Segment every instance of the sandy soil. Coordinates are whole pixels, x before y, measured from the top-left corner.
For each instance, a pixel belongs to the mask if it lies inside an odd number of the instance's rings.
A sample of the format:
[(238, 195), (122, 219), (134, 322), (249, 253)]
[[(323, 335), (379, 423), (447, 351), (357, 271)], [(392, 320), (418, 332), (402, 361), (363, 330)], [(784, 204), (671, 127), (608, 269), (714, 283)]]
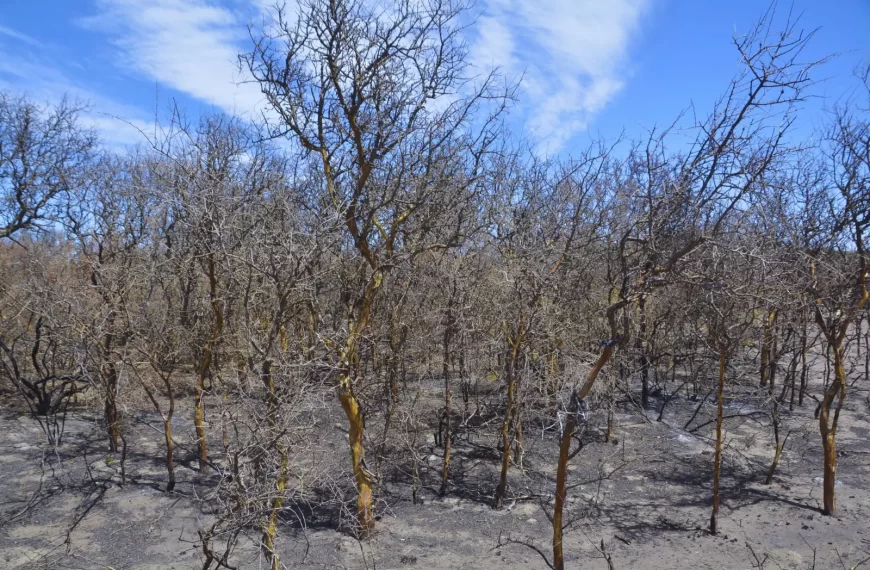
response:
[[(869, 568), (870, 564), (870, 410), (865, 392), (852, 391), (840, 422), (837, 516), (821, 516), (821, 445), (813, 415), (814, 402), (783, 415), (790, 434), (778, 473), (770, 487), (762, 484), (774, 450), (768, 415), (752, 413), (761, 397), (749, 388), (729, 402), (728, 413), (746, 415), (728, 420), (719, 536), (709, 536), (712, 467), (711, 424), (693, 432), (682, 429), (699, 402), (679, 395), (668, 406), (661, 423), (651, 411), (648, 420), (626, 402), (618, 407), (614, 441), (605, 444), (600, 428), (604, 417), (600, 410), (590, 414), (586, 446), (571, 464), (566, 550), (567, 568), (608, 569), (605, 551), (615, 569)], [(121, 487), (119, 458), (107, 454), (99, 421), (80, 414), (68, 420), (65, 444), (55, 451), (38, 444), (42, 438), (37, 422), (7, 407), (0, 412), (0, 569), (58, 568), (135, 570), (200, 568), (203, 562), (197, 536), (211, 518), (206, 497), (211, 481), (199, 479), (191, 453), (179, 450), (178, 487), (166, 494), (160, 435), (147, 424), (157, 425), (157, 418), (143, 411), (129, 419), (127, 483)], [(497, 456), (492, 429), (457, 434), (453, 484), (446, 498), (436, 494), (441, 456), (431, 434), (422, 447), (423, 505), (412, 505), (408, 465), (397, 465), (387, 475), (378, 507), (380, 518), (375, 537), (360, 543), (339, 521), (338, 514), (292, 507), (278, 534), (282, 560), (289, 568), (437, 568), (474, 569), (547, 568), (538, 551), (550, 556), (550, 515), (555, 472), (556, 433), (527, 427), (524, 463), (512, 469), (509, 499), (503, 512), (489, 506), (497, 477)], [(337, 449), (319, 456), (328, 469), (345, 474), (349, 462), (333, 417), (324, 419), (322, 449)], [(240, 544), (233, 559), (239, 568), (261, 568), (263, 563), (252, 534)], [(352, 501), (351, 480), (338, 478), (339, 501)], [(698, 426), (713, 417), (713, 403), (705, 403), (692, 425)], [(180, 418), (176, 431), (186, 433), (191, 427)]]

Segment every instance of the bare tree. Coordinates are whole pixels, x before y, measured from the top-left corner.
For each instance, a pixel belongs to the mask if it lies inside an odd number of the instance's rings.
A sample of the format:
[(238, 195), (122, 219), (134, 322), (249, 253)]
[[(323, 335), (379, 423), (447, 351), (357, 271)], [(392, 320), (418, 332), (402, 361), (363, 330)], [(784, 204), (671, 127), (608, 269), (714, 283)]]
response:
[[(562, 545), (562, 514), (566, 492), (567, 464), (580, 404), (592, 388), (601, 370), (611, 358), (615, 349), (628, 343), (629, 331), (625, 309), (653, 289), (667, 285), (681, 270), (683, 261), (724, 229), (745, 203), (746, 196), (755, 189), (771, 165), (787, 152), (782, 138), (792, 119), (790, 111), (810, 83), (808, 72), (814, 66), (801, 61), (800, 55), (810, 36), (797, 31), (793, 22), (787, 22), (782, 33), (771, 33), (773, 15), (772, 8), (748, 34), (734, 41), (744, 63), (744, 71), (733, 80), (724, 96), (707, 119), (697, 124), (697, 135), (689, 151), (674, 160), (664, 154), (664, 135), (651, 136), (647, 144), (638, 148), (634, 180), (625, 190), (656, 197), (640, 203), (642, 215), (629, 219), (618, 243), (620, 263), (618, 295), (605, 311), (610, 334), (598, 359), (583, 385), (574, 390), (560, 447), (553, 521), (554, 568), (564, 569)], [(781, 114), (771, 112), (779, 107)]]
[(846, 395), (845, 340), (857, 317), (870, 299), (870, 276), (865, 241), (870, 223), (870, 122), (862, 115), (841, 109), (836, 115), (829, 137), (829, 172), (828, 206), (832, 214), (831, 240), (825, 249), (814, 255), (810, 262), (811, 289), (815, 297), (815, 321), (830, 351), (834, 376), (821, 401), (818, 417), (824, 452), (823, 514), (833, 515), (835, 511), (835, 488), (837, 461), (836, 437), (840, 414)]
[(41, 106), (26, 97), (17, 97), (7, 91), (0, 91), (0, 239), (9, 238), (22, 231), (45, 229), (57, 212), (63, 210), (62, 194), (75, 189), (93, 155), (97, 141), (94, 133), (79, 126), (78, 119), (83, 107), (65, 99), (54, 107)]
[(278, 6), (262, 33), (254, 38), (254, 49), (240, 59), (252, 74), (279, 120), (273, 123), (273, 135), (288, 137), (320, 165), (323, 218), (334, 218), (341, 224), (358, 264), (361, 285), (349, 295), (350, 316), (346, 329), (328, 342), (336, 357), (338, 395), (349, 424), (349, 445), (358, 494), (358, 520), (364, 535), (373, 527), (372, 500), (373, 475), (364, 460), (364, 415), (357, 394), (364, 379), (356, 377), (361, 340), (371, 320), (373, 307), (387, 274), (402, 255), (414, 250), (450, 247), (455, 242), (408, 241), (405, 232), (412, 220), (419, 227), (434, 227), (414, 219), (431, 217), (430, 204), (455, 202), (445, 190), (463, 195), (469, 189), (483, 155), (493, 141), (497, 115), (503, 110), (504, 93), (498, 93), (494, 113), (471, 133), (470, 124), (481, 104), (493, 96), (492, 77), (476, 88), (464, 77), (467, 50), (459, 39), (462, 4), (403, 0), (385, 9), (357, 0), (332, 1), (312, 0), (301, 4), (295, 18)]

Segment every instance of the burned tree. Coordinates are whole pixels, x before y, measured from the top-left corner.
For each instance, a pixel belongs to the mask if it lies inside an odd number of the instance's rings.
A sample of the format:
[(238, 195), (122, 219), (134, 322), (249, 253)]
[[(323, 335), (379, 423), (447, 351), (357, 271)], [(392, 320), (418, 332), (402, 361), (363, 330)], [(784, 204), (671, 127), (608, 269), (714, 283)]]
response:
[(289, 137), (319, 168), (321, 217), (334, 220), (344, 228), (347, 252), (352, 252), (360, 286), (348, 294), (348, 325), (328, 341), (337, 361), (337, 393), (348, 422), (352, 467), (358, 492), (357, 511), (363, 535), (373, 527), (372, 500), (373, 476), (364, 459), (364, 413), (357, 395), (365, 379), (356, 376), (361, 340), (372, 319), (372, 310), (384, 281), (393, 266), (414, 250), (453, 247), (460, 236), (446, 242), (434, 242), (428, 232), (412, 241), (406, 227), (432, 228), (434, 224), (420, 222), (445, 213), (462, 216), (461, 202), (472, 188), (486, 151), (493, 142), (496, 119), (504, 105), (496, 100), (494, 112), (471, 132), (470, 126), (477, 109), (494, 95), (490, 79), (475, 88), (464, 75), (467, 51), (459, 39), (461, 5), (404, 0), (385, 9), (355, 0), (331, 2), (316, 0), (301, 5), (295, 17), (279, 6), (241, 63), (251, 72), (278, 118), (272, 125), (272, 135)]
[(680, 273), (687, 258), (726, 229), (731, 221), (746, 205), (746, 197), (754, 191), (770, 167), (788, 153), (782, 139), (790, 122), (794, 104), (802, 99), (804, 90), (810, 84), (809, 71), (814, 65), (803, 63), (800, 55), (809, 38), (788, 21), (782, 33), (769, 33), (772, 15), (769, 11), (747, 36), (734, 40), (744, 65), (744, 71), (732, 81), (726, 93), (706, 120), (696, 126), (697, 135), (688, 152), (672, 156), (665, 151), (666, 133), (649, 137), (649, 142), (636, 148), (630, 181), (624, 188), (625, 199), (639, 198), (637, 207), (628, 208), (633, 214), (620, 229), (616, 246), (619, 258), (618, 293), (605, 311), (609, 333), (599, 357), (582, 386), (574, 389), (561, 442), (557, 471), (553, 524), (554, 568), (563, 569), (562, 516), (566, 494), (567, 466), (575, 426), (576, 407), (590, 392), (601, 370), (611, 358), (615, 349), (626, 344), (630, 333), (625, 309), (643, 296), (668, 284)]
[(845, 341), (858, 316), (870, 299), (870, 273), (865, 242), (870, 224), (870, 122), (862, 114), (842, 110), (836, 114), (827, 145), (829, 157), (827, 199), (831, 215), (830, 241), (809, 260), (809, 272), (811, 293), (814, 298), (814, 319), (828, 346), (834, 379), (826, 389), (819, 405), (818, 418), (824, 453), (823, 514), (832, 516), (835, 511), (835, 487), (837, 463), (836, 435), (842, 408), (846, 397)]
[(52, 220), (62, 216), (65, 201), (64, 194), (75, 190), (93, 157), (97, 142), (95, 134), (79, 125), (79, 117), (84, 107), (65, 99), (53, 108), (43, 107), (24, 97), (17, 97), (7, 91), (0, 91), (0, 239), (10, 238), (23, 231), (37, 231), (48, 226)]

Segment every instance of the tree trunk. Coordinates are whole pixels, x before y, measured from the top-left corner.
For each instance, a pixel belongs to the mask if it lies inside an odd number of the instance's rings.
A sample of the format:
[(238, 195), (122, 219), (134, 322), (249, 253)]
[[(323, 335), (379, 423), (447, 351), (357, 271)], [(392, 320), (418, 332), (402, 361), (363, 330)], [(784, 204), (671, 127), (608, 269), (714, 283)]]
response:
[(511, 425), (513, 418), (515, 391), (515, 380), (512, 372), (509, 371), (507, 385), (507, 402), (501, 430), (502, 456), (502, 461), (499, 482), (495, 492), (495, 509), (500, 511), (503, 507), (503, 502), (507, 481), (511, 457)]
[(525, 332), (524, 322), (521, 320), (514, 339), (508, 338), (510, 351), (506, 358), (505, 367), (507, 387), (507, 402), (501, 430), (502, 450), (502, 461), (499, 482), (495, 492), (495, 510), (503, 509), (503, 504), (511, 458), (511, 443), (512, 427), (516, 405), (517, 364)]
[(279, 513), (283, 505), (289, 467), (288, 455), (286, 447), (279, 443), (278, 450), (280, 461), (279, 471), (276, 483), (276, 493), (271, 502), (269, 516), (263, 532), (262, 542), (267, 559), (270, 563), (270, 570), (281, 570), (281, 566), (279, 556), (276, 550), (275, 541)]
[(340, 353), (338, 384), (337, 388), (339, 399), (349, 424), (348, 434), (353, 472), (358, 492), (357, 505), (357, 516), (361, 534), (365, 538), (369, 537), (374, 526), (372, 486), (374, 482), (374, 476), (366, 466), (364, 456), (364, 436), (365, 426), (363, 414), (353, 389), (351, 376), (357, 363), (357, 354), (360, 340), (368, 324), (376, 294), (383, 282), (384, 273), (379, 269), (374, 269), (361, 298), (360, 311), (350, 326), (346, 345)]
[(712, 512), (710, 522), (710, 533), (715, 536), (717, 532), (720, 492), (719, 494), (722, 448), (723, 409), (724, 403), (725, 377), (727, 358), (726, 350), (720, 350), (719, 367), (719, 374), (717, 408), (716, 435), (716, 443), (714, 461), (713, 494)]
[[(766, 476), (765, 485), (770, 485), (772, 482), (774, 474), (780, 460), (783, 448), (783, 444), (780, 440), (778, 419), (774, 418), (774, 423), (775, 447), (775, 452), (773, 460)], [(776, 410), (773, 414), (777, 414)]]
[(352, 463), (352, 468), (358, 490), (357, 511), (358, 522), (363, 537), (368, 537), (373, 529), (374, 525), (372, 493), (373, 478), (371, 474), (365, 466), (364, 455), (364, 420), (358, 401), (350, 388), (350, 379), (347, 374), (343, 374), (339, 379), (339, 398), (349, 423), (349, 441)]
[[(865, 384), (870, 386), (870, 318), (868, 318), (868, 331), (865, 333), (858, 331), (863, 337), (865, 341), (864, 360), (864, 368)], [(859, 336), (858, 343), (860, 346), (860, 340), (861, 336)]]
[[(118, 382), (119, 378), (117, 368), (112, 359), (112, 349), (114, 337), (111, 333), (106, 333), (99, 348), (99, 354), (101, 362), (101, 374), (104, 384), (104, 411), (110, 452), (114, 453), (118, 451), (121, 437), (120, 414), (117, 407), (117, 397), (119, 390)], [(115, 320), (113, 312), (107, 318), (107, 326), (112, 327)]]
[(197, 378), (197, 382), (195, 390), (195, 429), (197, 440), (199, 456), (199, 466), (200, 472), (206, 472), (208, 465), (208, 457), (206, 436), (205, 432), (204, 409), (203, 401), (205, 390), (205, 377), (206, 373), (202, 370), (207, 368), (210, 358), (204, 359)]
[(523, 421), (522, 416), (523, 410), (520, 404), (518, 403), (515, 410), (514, 419), (514, 454), (515, 462), (522, 470), (523, 466), (524, 455), (523, 438)]
[(176, 484), (176, 479), (174, 469), (174, 444), (172, 436), (172, 421), (174, 416), (175, 402), (175, 397), (171, 382), (171, 373), (161, 373), (152, 358), (151, 362), (164, 384), (169, 402), (167, 414), (163, 414), (159, 404), (152, 390), (147, 383), (142, 382), (142, 386), (145, 391), (155, 410), (162, 416), (164, 425), (164, 434), (166, 453), (166, 466), (168, 474), (168, 480), (166, 490), (168, 492), (172, 492)]
[[(820, 407), (819, 420), (820, 433), (822, 440), (824, 457), (823, 498), (823, 505), (822, 514), (832, 516), (835, 511), (835, 488), (837, 463), (836, 436), (839, 414), (846, 396), (846, 382), (843, 358), (842, 336), (834, 337), (835, 344), (831, 347), (834, 358), (834, 378), (827, 390)], [(834, 410), (833, 419), (830, 414), (831, 407), (835, 398), (837, 398), (837, 404)]]
[(760, 384), (763, 388), (768, 382), (769, 366), (769, 362), (771, 353), (773, 338), (773, 328), (775, 324), (777, 315), (776, 309), (769, 311), (763, 326), (763, 336), (760, 359)]
[(788, 376), (788, 381), (790, 388), (789, 412), (794, 411), (796, 389), (797, 387), (797, 371), (799, 354), (795, 353), (792, 358), (790, 364)]
[(778, 351), (778, 326), (776, 323), (776, 318), (774, 318), (774, 322), (771, 328), (771, 349), (769, 354), (768, 371), (768, 391), (771, 398), (773, 397), (774, 393), (779, 356)]
[(788, 386), (787, 382), (784, 382), (783, 391), (779, 398), (774, 397), (775, 378), (777, 369), (776, 346), (776, 340), (775, 337), (773, 342), (774, 350), (774, 357), (771, 363), (768, 394), (773, 406), (772, 419), (775, 442), (774, 457), (766, 477), (765, 484), (770, 485), (781, 455), (782, 449), (782, 444), (780, 440), (779, 425), (779, 402), (784, 398), (785, 390)]
[(445, 387), (444, 435), (443, 440), (444, 452), (441, 479), (441, 486), (439, 492), (442, 496), (446, 493), (448, 482), (449, 472), (451, 457), (451, 396), (449, 384), (449, 377), (445, 371), (445, 378), (444, 376)]
[[(279, 459), (279, 467), (275, 487), (275, 494), (271, 500), (268, 518), (263, 531), (262, 541), (267, 560), (270, 562), (270, 570), (281, 570), (279, 556), (275, 548), (275, 539), (279, 514), (283, 506), (285, 489), (288, 478), (289, 464), (288, 452), (286, 447), (279, 439), (276, 443), (276, 449)], [(280, 402), (271, 371), (271, 361), (267, 359), (263, 362), (261, 377), (267, 392), (267, 413), (270, 426), (276, 435), (280, 432), (279, 417), (279, 408)]]
[(563, 541), (563, 514), (567, 491), (567, 473), (568, 463), (571, 457), (570, 448), (576, 425), (576, 416), (579, 411), (579, 402), (588, 395), (600, 372), (610, 359), (616, 346), (616, 342), (610, 341), (606, 345), (595, 365), (587, 377), (586, 381), (579, 391), (574, 392), (571, 403), (568, 410), (565, 427), (561, 435), (559, 459), (557, 465), (557, 473), (554, 508), (552, 521), (553, 525), (553, 570), (564, 570)]
[(114, 453), (119, 450), (119, 444), (121, 437), (120, 414), (117, 408), (118, 380), (117, 367), (111, 362), (107, 362), (105, 366), (105, 375), (106, 381), (104, 399), (104, 410), (110, 451)]
[(784, 443), (780, 440), (779, 419), (779, 402), (785, 394), (785, 388), (789, 385), (784, 381), (784, 388), (782, 396), (778, 399), (772, 397), (773, 387), (774, 384), (773, 375), (774, 370), (772, 370), (769, 393), (773, 404), (772, 419), (774, 432), (775, 444), (774, 456), (765, 481), (765, 485), (771, 485), (774, 475), (780, 459)]
[(468, 406), (470, 399), (470, 383), (466, 372), (465, 361), (465, 350), (463, 337), (460, 336), (459, 359), (459, 372), (463, 403), (463, 415), (466, 419), (468, 415)]
[(206, 258), (206, 269), (209, 282), (209, 293), (211, 305), (214, 316), (214, 323), (211, 334), (203, 350), (197, 376), (197, 382), (195, 392), (195, 426), (199, 455), (199, 468), (201, 473), (205, 473), (208, 469), (208, 457), (204, 415), (205, 380), (209, 373), (212, 363), (215, 346), (223, 331), (224, 322), (222, 309), (217, 294), (217, 285), (216, 266), (213, 254), (210, 253)]
[(564, 570), (563, 537), (563, 513), (567, 490), (567, 465), (569, 460), (571, 443), (575, 429), (575, 417), (578, 410), (569, 408), (560, 444), (553, 518), (553, 570)]
[(649, 408), (649, 397), (650, 393), (649, 380), (649, 371), (651, 364), (646, 348), (647, 341), (646, 337), (647, 325), (647, 318), (645, 309), (646, 301), (645, 295), (641, 295), (638, 300), (639, 316), (639, 332), (636, 345), (639, 352), (639, 363), (641, 376), (642, 388), (641, 400), (642, 406), (645, 410)]
[(444, 382), (444, 410), (443, 461), (441, 479), (441, 485), (439, 491), (439, 495), (443, 496), (447, 489), (451, 456), (451, 402), (450, 379), (450, 344), (453, 326), (452, 305), (452, 296), (448, 304), (447, 321), (445, 325), (443, 344), (443, 356), (442, 371)]
[(801, 337), (800, 359), (801, 359), (800, 387), (798, 395), (798, 406), (803, 408), (804, 402), (804, 396), (807, 388), (808, 378), (807, 355), (807, 349), (808, 333), (806, 321), (804, 322)]
[(172, 414), (171, 411), (164, 423), (164, 432), (166, 447), (166, 463), (168, 474), (168, 481), (166, 489), (167, 492), (172, 492), (176, 484), (176, 479), (174, 469), (174, 447), (172, 438), (171, 425)]

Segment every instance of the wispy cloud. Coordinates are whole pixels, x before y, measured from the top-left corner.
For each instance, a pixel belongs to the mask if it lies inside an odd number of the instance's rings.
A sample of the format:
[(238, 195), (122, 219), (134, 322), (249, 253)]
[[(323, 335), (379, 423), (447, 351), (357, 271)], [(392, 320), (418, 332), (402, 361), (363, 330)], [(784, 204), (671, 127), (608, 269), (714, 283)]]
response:
[[(542, 152), (558, 152), (575, 135), (586, 129), (592, 119), (614, 98), (628, 78), (627, 52), (649, 0), (552, 0), (542, 3), (519, 0), (481, 0), (482, 13), (471, 32), (471, 62), (483, 72), (496, 65), (515, 77), (522, 76), (523, 100), (516, 111), (520, 119)], [(262, 19), (268, 0), (92, 0), (90, 16), (76, 20), (79, 25), (107, 39), (104, 49), (133, 80), (155, 82), (230, 113), (248, 118), (264, 109), (264, 101), (257, 85), (245, 82), (237, 67), (237, 54), (249, 47), (246, 23)], [(110, 99), (85, 75), (80, 74), (39, 41), (0, 24), (0, 86), (22, 86), (48, 100), (64, 92), (91, 103), (96, 113), (90, 116), (93, 124), (117, 143), (139, 139), (138, 129), (147, 125), (150, 112)]]
[[(471, 54), (474, 64), (484, 69), (496, 64), (511, 74), (523, 76), (523, 92), (526, 98), (519, 111), (539, 147), (544, 151), (557, 152), (572, 136), (584, 130), (592, 118), (618, 93), (627, 78), (625, 54), (649, 0), (553, 0), (543, 3), (520, 0), (485, 0), (483, 14), (475, 26)], [(262, 14), (267, 0), (225, 0), (219, 4), (205, 0), (95, 0), (98, 14), (79, 22), (86, 27), (106, 33), (118, 51), (119, 64), (133, 73), (158, 82), (236, 115), (251, 116), (265, 106), (257, 85), (245, 82), (237, 67), (237, 54), (248, 47), (247, 22)]]
[(473, 63), (480, 68), (499, 66), (508, 73), (523, 76), (522, 88), (526, 99), (519, 108), (539, 147), (546, 152), (556, 152), (574, 135), (584, 130), (590, 121), (621, 89), (626, 79), (626, 57), (629, 44), (647, 4), (647, 0), (555, 0), (540, 3), (522, 0), (487, 0), (476, 28), (477, 33), (472, 46)]
[(99, 132), (104, 143), (110, 147), (120, 149), (126, 148), (140, 144), (144, 144), (147, 148), (150, 140), (155, 139), (155, 121), (126, 117), (105, 113), (91, 111), (84, 114), (81, 119), (83, 124)]
[[(46, 46), (34, 40), (30, 45), (36, 48), (32, 50), (12, 50), (0, 44), (0, 88), (15, 92), (23, 92), (43, 103), (56, 104), (65, 97), (85, 106), (80, 116), (80, 125), (98, 130), (102, 140), (107, 147), (120, 149), (126, 146), (144, 142), (143, 133), (153, 132), (153, 124), (140, 109), (101, 94), (78, 78), (70, 77), (55, 61), (54, 52)], [(16, 31), (7, 29), (2, 34), (15, 39)]]
[[(246, 46), (246, 15), (242, 5), (219, 6), (199, 0), (96, 0), (98, 15), (78, 21), (85, 27), (108, 34), (112, 43), (119, 51), (120, 65), (136, 74), (161, 83), (233, 114), (247, 116), (261, 108), (263, 99), (256, 84), (244, 83), (237, 69), (237, 53)], [(247, 7), (255, 10), (257, 5), (250, 3)]]
[(14, 40), (33, 46), (42, 46), (41, 42), (27, 35), (5, 26), (0, 25), (0, 36), (5, 36)]

